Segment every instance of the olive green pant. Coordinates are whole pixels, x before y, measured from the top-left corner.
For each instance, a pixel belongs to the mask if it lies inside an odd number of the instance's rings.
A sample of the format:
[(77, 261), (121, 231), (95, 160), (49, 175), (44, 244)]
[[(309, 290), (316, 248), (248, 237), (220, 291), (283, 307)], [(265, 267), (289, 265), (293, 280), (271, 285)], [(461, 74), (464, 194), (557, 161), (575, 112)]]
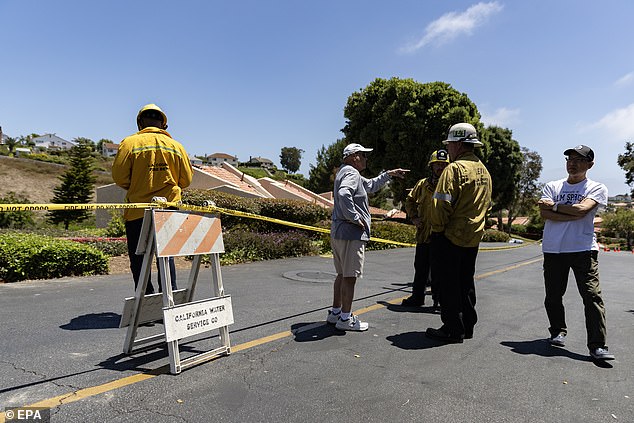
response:
[(577, 285), (578, 290), (583, 300), (587, 338), (587, 344), (590, 349), (606, 346), (606, 327), (605, 310), (599, 282), (598, 261), (598, 251), (584, 251), (571, 253), (544, 253), (544, 261), (543, 266), (546, 296), (544, 302), (550, 325), (549, 330), (551, 335), (555, 336), (561, 333), (567, 334), (563, 297), (566, 291), (570, 269), (572, 269)]

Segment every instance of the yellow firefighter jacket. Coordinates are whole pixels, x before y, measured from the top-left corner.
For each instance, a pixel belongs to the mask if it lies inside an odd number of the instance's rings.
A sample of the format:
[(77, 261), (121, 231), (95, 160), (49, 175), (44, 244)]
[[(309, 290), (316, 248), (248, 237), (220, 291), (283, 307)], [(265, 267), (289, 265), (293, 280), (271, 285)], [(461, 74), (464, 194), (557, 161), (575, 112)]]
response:
[(416, 241), (418, 244), (423, 243), (428, 243), (430, 239), (432, 225), (431, 224), (431, 218), (432, 198), (434, 193), (434, 189), (429, 178), (425, 178), (418, 181), (405, 200), (405, 208), (409, 219), (420, 218), (421, 222), (421, 226), (416, 228)]
[[(181, 201), (181, 189), (190, 185), (193, 175), (193, 170), (186, 151), (180, 143), (174, 140), (168, 132), (155, 127), (148, 127), (126, 138), (121, 142), (112, 167), (112, 176), (115, 183), (119, 186), (127, 190), (126, 202), (133, 203), (141, 203), (150, 202), (154, 196), (164, 197), (170, 202)], [(144, 214), (144, 209), (125, 209), (123, 218), (128, 221), (142, 218)]]
[(432, 216), (432, 232), (442, 232), (454, 244), (461, 247), (477, 247), (482, 238), (484, 231), (486, 215), (491, 206), (492, 182), (488, 170), (473, 152), (467, 152), (462, 154), (445, 168), (439, 180), (433, 197)]

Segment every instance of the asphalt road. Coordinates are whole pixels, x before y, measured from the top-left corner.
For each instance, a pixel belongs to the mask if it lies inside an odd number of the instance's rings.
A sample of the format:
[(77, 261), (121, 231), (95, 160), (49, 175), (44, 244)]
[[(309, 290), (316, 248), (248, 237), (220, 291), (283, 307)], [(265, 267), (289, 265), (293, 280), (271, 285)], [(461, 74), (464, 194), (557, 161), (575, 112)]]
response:
[[(566, 348), (551, 347), (546, 341), (548, 322), (543, 308), (542, 261), (538, 244), (510, 250), (481, 251), (477, 263), (477, 307), (479, 318), (474, 337), (463, 344), (443, 345), (424, 337), (426, 327), (440, 327), (440, 318), (428, 308), (407, 309), (391, 304), (408, 295), (413, 274), (413, 248), (366, 253), (366, 276), (358, 282), (354, 307), (371, 326), (366, 333), (341, 333), (325, 325), (324, 318), (331, 299), (333, 266), (331, 259), (319, 257), (296, 258), (221, 268), (226, 292), (232, 296), (235, 324), (231, 326), (232, 354), (173, 375), (169, 374), (167, 349), (159, 348), (129, 356), (121, 354), (126, 330), (118, 328), (124, 297), (133, 295), (130, 275), (71, 278), (0, 285), (1, 350), (0, 361), (0, 408), (36, 405), (51, 407), (51, 422), (326, 422), (634, 422), (634, 288), (632, 284), (633, 253), (603, 251), (599, 257), (602, 286), (607, 309), (608, 343), (617, 360), (597, 364), (588, 357), (581, 300), (572, 278), (565, 300), (569, 330)], [(183, 357), (220, 345), (216, 331), (182, 344)], [(210, 298), (210, 272), (203, 270), (196, 298)], [(147, 333), (161, 330), (162, 325), (139, 329)], [(186, 274), (180, 271), (179, 280), (183, 287)]]

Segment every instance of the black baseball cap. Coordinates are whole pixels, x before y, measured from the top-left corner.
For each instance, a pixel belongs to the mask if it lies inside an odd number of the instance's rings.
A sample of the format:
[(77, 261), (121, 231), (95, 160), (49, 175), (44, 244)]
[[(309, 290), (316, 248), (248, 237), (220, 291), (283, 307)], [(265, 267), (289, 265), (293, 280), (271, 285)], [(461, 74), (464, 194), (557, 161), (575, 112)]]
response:
[(575, 147), (568, 149), (564, 151), (564, 155), (569, 156), (570, 156), (571, 153), (575, 152), (580, 155), (586, 158), (590, 161), (594, 161), (594, 154), (593, 150), (589, 147), (584, 145), (579, 145)]

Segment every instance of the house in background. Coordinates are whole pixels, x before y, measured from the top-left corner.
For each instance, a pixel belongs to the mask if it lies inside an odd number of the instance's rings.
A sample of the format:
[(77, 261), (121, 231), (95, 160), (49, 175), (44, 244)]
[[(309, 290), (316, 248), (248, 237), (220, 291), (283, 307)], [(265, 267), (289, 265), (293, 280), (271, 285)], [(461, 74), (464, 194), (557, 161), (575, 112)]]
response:
[(199, 166), (197, 167), (203, 166), (203, 162), (204, 163), (202, 159), (192, 155), (188, 155), (188, 157), (192, 166)]
[(115, 157), (118, 151), (119, 145), (120, 144), (118, 144), (103, 142), (102, 145), (102, 152), (101, 152), (103, 157)]
[(35, 148), (43, 150), (48, 149), (56, 149), (69, 150), (78, 144), (72, 141), (68, 141), (54, 134), (46, 134), (39, 137), (33, 138), (32, 140), (35, 144)]
[(249, 161), (244, 163), (244, 165), (251, 167), (260, 167), (264, 168), (268, 170), (275, 169), (276, 167), (272, 161), (266, 158), (260, 157), (250, 157)]
[(228, 163), (230, 165), (234, 167), (238, 166), (238, 157), (234, 156), (224, 153), (215, 153), (205, 157), (206, 164), (213, 166), (220, 166), (224, 163)]

